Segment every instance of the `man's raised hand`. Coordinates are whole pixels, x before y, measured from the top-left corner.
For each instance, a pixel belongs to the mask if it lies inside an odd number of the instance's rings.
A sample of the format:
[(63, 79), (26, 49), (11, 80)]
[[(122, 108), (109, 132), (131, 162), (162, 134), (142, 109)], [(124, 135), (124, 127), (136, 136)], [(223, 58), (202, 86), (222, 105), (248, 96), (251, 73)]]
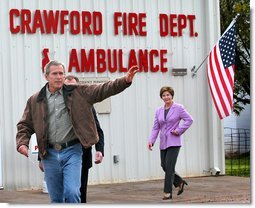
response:
[(127, 73), (125, 77), (127, 83), (131, 83), (135, 74), (139, 71), (139, 69), (137, 65), (135, 65), (131, 67), (130, 68)]

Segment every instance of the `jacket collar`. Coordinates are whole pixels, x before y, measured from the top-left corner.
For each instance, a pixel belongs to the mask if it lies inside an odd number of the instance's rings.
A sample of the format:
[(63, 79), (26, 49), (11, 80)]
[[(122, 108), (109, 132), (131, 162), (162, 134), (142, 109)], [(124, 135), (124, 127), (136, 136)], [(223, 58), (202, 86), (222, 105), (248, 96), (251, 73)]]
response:
[[(67, 96), (72, 93), (72, 91), (77, 87), (74, 85), (65, 85), (64, 83), (62, 90), (63, 88), (63, 94), (65, 102), (67, 97)], [(48, 81), (44, 86), (39, 92), (37, 99), (37, 102), (39, 102), (43, 101), (46, 97), (46, 88), (48, 85)]]
[[(176, 105), (174, 101), (167, 115), (167, 117), (171, 116), (175, 110), (175, 109), (177, 105)], [(161, 108), (161, 112), (164, 114), (165, 107), (164, 109), (165, 106), (162, 106)]]

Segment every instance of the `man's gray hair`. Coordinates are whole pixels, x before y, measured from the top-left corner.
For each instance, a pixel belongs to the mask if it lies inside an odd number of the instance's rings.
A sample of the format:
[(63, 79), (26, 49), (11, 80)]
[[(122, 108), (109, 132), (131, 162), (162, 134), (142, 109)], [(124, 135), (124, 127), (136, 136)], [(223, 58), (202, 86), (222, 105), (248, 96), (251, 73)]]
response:
[(44, 68), (44, 71), (46, 75), (49, 75), (50, 71), (50, 67), (53, 66), (57, 66), (61, 65), (63, 68), (65, 73), (65, 68), (64, 64), (60, 62), (55, 60), (50, 60), (52, 61), (48, 62)]

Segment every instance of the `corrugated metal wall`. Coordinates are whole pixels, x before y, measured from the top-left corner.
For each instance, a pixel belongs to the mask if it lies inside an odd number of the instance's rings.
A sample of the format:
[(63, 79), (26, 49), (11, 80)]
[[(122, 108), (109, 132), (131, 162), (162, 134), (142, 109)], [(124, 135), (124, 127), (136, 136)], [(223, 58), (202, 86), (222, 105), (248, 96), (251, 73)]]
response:
[[(0, 136), (3, 185), (6, 189), (20, 189), (41, 188), (43, 176), (38, 167), (36, 155), (30, 155), (29, 159), (17, 153), (15, 144), (16, 126), (23, 112), (26, 101), (31, 94), (39, 90), (45, 82), (41, 69), (42, 56), (41, 52), (43, 48), (50, 48), (50, 59), (56, 59), (68, 64), (69, 58), (69, 51), (73, 48), (78, 49), (122, 49), (126, 51), (133, 49), (168, 49), (168, 62), (169, 73), (138, 73), (131, 87), (122, 93), (111, 98), (111, 113), (97, 115), (105, 134), (105, 156), (102, 164), (93, 166), (90, 171), (89, 180), (90, 184), (142, 180), (162, 178), (164, 174), (161, 168), (158, 141), (152, 152), (147, 150), (147, 140), (153, 124), (155, 109), (162, 104), (159, 95), (159, 89), (164, 85), (171, 85), (175, 90), (175, 101), (184, 105), (194, 118), (194, 125), (183, 135), (183, 144), (179, 156), (176, 169), (182, 176), (199, 176), (208, 174), (209, 169), (216, 163), (219, 167), (223, 167), (221, 135), (222, 128), (213, 108), (206, 81), (205, 65), (199, 70), (198, 75), (195, 79), (191, 78), (191, 69), (194, 65), (198, 66), (202, 62), (217, 39), (219, 34), (219, 15), (218, 0), (193, 0), (189, 1), (179, 0), (170, 1), (164, 0), (124, 0), (120, 1), (114, 0), (105, 1), (97, 0), (93, 1), (69, 0), (35, 0), (11, 1), (5, 0), (1, 2), (0, 23), (0, 82), (1, 95), (0, 100)], [(54, 10), (100, 11), (103, 16), (103, 34), (99, 36), (89, 35), (71, 35), (70, 33), (49, 35), (33, 34), (11, 34), (9, 28), (9, 10), (14, 8), (20, 9), (25, 8), (33, 11), (37, 9)], [(196, 14), (195, 28), (200, 36), (191, 38), (186, 32), (182, 37), (159, 37), (159, 13)], [(147, 37), (113, 35), (113, 15), (115, 11), (122, 12), (143, 12), (147, 14)], [(94, 73), (75, 73), (79, 76), (90, 77), (108, 77), (112, 79), (125, 75), (121, 73), (104, 73), (100, 74)], [(174, 76), (170, 73), (172, 68), (187, 68), (189, 73), (185, 76)], [(119, 163), (113, 164), (113, 155), (119, 156)], [(127, 53), (123, 59), (127, 60)]]

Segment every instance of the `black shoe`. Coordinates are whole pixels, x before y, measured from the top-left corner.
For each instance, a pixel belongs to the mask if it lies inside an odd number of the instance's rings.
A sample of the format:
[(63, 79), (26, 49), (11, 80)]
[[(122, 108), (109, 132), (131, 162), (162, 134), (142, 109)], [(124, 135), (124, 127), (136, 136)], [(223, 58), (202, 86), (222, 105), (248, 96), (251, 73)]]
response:
[(177, 194), (178, 195), (182, 194), (184, 190), (184, 185), (188, 185), (188, 184), (184, 179), (180, 186), (180, 188)]
[(163, 198), (161, 199), (163, 200), (167, 200), (172, 199), (172, 194), (169, 193), (169, 196), (165, 194)]

